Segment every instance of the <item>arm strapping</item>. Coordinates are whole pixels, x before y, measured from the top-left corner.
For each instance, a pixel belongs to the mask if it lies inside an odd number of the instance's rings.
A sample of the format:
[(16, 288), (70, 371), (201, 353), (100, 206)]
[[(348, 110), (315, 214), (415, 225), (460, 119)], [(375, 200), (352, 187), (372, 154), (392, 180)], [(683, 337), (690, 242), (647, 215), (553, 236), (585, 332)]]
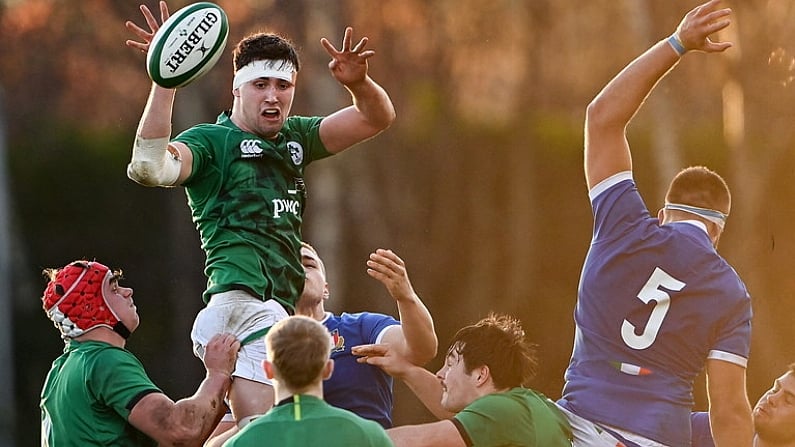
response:
[(178, 179), (181, 169), (181, 160), (168, 150), (169, 137), (150, 139), (146, 139), (136, 135), (131, 161), (127, 168), (127, 174), (130, 179), (145, 186), (174, 186)]

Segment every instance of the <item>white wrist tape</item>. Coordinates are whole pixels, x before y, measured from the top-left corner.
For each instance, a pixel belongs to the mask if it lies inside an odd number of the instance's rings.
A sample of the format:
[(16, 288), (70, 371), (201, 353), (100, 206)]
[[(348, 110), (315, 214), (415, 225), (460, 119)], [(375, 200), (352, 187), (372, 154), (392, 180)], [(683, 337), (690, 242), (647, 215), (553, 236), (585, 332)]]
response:
[(169, 138), (146, 139), (136, 135), (132, 157), (127, 169), (127, 174), (129, 178), (145, 186), (173, 186), (179, 178), (181, 167), (181, 160), (172, 154), (168, 149)]

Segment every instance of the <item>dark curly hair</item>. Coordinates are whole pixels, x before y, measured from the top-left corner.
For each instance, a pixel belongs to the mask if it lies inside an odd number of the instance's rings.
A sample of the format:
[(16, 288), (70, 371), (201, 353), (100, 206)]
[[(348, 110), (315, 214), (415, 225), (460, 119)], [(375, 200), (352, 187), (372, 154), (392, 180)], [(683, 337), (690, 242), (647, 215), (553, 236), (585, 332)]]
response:
[(510, 388), (527, 385), (529, 381), (534, 378), (537, 371), (538, 361), (536, 356), (537, 346), (527, 341), (519, 320), (511, 316), (491, 314), (475, 324), (462, 328), (455, 334), (447, 352), (447, 356), (455, 352), (463, 358), (465, 368), (468, 373), (480, 366), (488, 366), (495, 385), (498, 389)]
[(244, 37), (236, 46), (233, 51), (233, 60), (235, 72), (253, 61), (266, 59), (275, 60), (285, 60), (291, 62), (296, 72), (300, 70), (300, 60), (296, 48), (290, 40), (284, 37), (274, 33), (270, 33), (258, 32)]

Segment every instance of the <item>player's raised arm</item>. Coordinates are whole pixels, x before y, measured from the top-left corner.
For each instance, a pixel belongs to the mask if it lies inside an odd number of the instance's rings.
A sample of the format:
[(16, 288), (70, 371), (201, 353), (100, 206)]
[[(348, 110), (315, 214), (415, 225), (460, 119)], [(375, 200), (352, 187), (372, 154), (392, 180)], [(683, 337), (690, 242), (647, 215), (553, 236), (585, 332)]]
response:
[[(176, 90), (161, 87), (153, 82), (148, 99), (139, 123), (133, 146), (133, 151), (127, 174), (129, 178), (145, 186), (171, 186), (179, 184), (190, 175), (192, 155), (189, 149), (183, 143), (169, 144), (174, 101)], [(161, 21), (160, 25), (147, 6), (141, 4), (140, 9), (149, 28), (148, 31), (128, 20), (124, 25), (141, 41), (127, 40), (125, 45), (148, 53), (152, 39), (162, 23), (168, 19), (169, 11), (165, 1), (159, 1)]]
[(744, 446), (752, 445), (753, 433), (753, 421), (750, 404), (746, 392), (746, 370), (744, 366), (718, 359), (709, 359), (706, 364), (709, 404), (709, 416), (715, 447)]
[(383, 343), (391, 344), (404, 357), (416, 365), (423, 365), (435, 357), (438, 346), (438, 341), (435, 333), (433, 319), (427, 308), (415, 291), (410, 282), (404, 261), (391, 250), (379, 249), (371, 253), (367, 262), (367, 273), (382, 283), (397, 303), (401, 325), (392, 327), (386, 332), (383, 338)]
[(347, 26), (344, 35), (342, 45), (339, 50), (325, 38), (321, 39), (321, 43), (332, 58), (328, 65), (332, 76), (348, 90), (351, 95), (353, 104), (326, 117), (321, 123), (320, 135), (323, 142), (329, 152), (336, 153), (375, 136), (390, 126), (396, 117), (395, 110), (391, 100), (385, 90), (368, 75), (368, 59), (375, 54), (374, 50), (365, 48), (369, 40), (366, 36), (354, 45), (352, 39), (353, 29)]
[(720, 52), (732, 46), (730, 42), (712, 42), (708, 36), (730, 25), (731, 9), (719, 7), (720, 0), (711, 0), (690, 11), (683, 19), (673, 34), (668, 38), (660, 41), (634, 60), (606, 85), (587, 107), (585, 125), (585, 174), (589, 189), (616, 173), (632, 169), (630, 148), (626, 138), (626, 127), (660, 79), (676, 65), (682, 55), (689, 51)]

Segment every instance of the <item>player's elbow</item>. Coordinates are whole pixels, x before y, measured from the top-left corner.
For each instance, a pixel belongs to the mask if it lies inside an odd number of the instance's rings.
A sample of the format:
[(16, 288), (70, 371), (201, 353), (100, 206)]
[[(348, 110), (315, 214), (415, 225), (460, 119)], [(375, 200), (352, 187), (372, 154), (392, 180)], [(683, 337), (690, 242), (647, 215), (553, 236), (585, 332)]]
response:
[(159, 161), (139, 160), (134, 159), (128, 164), (127, 171), (128, 178), (144, 186), (152, 187), (161, 186), (167, 187), (174, 186), (178, 180), (179, 174), (179, 160), (171, 160), (164, 163)]
[(423, 366), (435, 358), (437, 354), (438, 345), (438, 341), (434, 335), (433, 342), (424, 343), (423, 345), (410, 350), (406, 357), (412, 364), (419, 366)]
[(383, 130), (385, 130), (390, 127), (394, 122), (396, 119), (396, 112), (394, 108), (395, 107), (390, 107), (385, 115), (384, 121)]
[(614, 103), (608, 98), (599, 95), (587, 105), (585, 116), (585, 129), (587, 134), (602, 134), (606, 132), (612, 133), (615, 132), (624, 132), (629, 117), (625, 116), (617, 110)]
[(139, 161), (133, 161), (128, 164), (127, 169), (127, 174), (128, 178), (144, 186), (149, 186), (151, 187), (158, 186), (157, 177), (154, 173), (155, 168), (152, 163)]
[(591, 129), (598, 128), (606, 125), (606, 118), (605, 106), (598, 96), (587, 105), (585, 116), (586, 129)]
[(752, 422), (752, 412), (749, 404), (741, 399), (737, 399), (736, 402), (731, 402), (723, 404), (717, 404), (713, 402), (710, 405), (710, 420), (713, 425), (729, 427), (739, 425), (750, 425)]
[(213, 424), (212, 415), (195, 405), (182, 405), (169, 402), (161, 402), (154, 406), (150, 406), (143, 410), (143, 419), (139, 419), (138, 423), (131, 421), (136, 427), (153, 439), (161, 446), (176, 446), (201, 445), (209, 434), (209, 427)]
[(127, 165), (127, 178), (139, 184), (146, 186), (155, 186), (153, 182), (151, 170), (147, 163), (134, 161)]
[(395, 119), (394, 110), (390, 113), (385, 113), (380, 116), (367, 118), (365, 125), (368, 129), (368, 134), (369, 134), (365, 140), (368, 140), (380, 134), (389, 128), (393, 123)]
[(746, 432), (749, 433), (753, 431), (753, 419), (750, 405), (746, 399), (739, 397), (726, 401), (716, 400), (710, 401), (709, 415), (713, 433), (719, 434), (724, 433)]
[(373, 136), (386, 130), (393, 124), (396, 119), (396, 112), (394, 106), (390, 101), (386, 101), (388, 102), (380, 107), (372, 108), (369, 113), (365, 113), (365, 117), (367, 124), (372, 130)]
[(416, 359), (415, 365), (419, 366), (423, 366), (425, 365), (435, 358), (437, 353), (437, 348), (427, 350), (427, 352), (421, 353), (417, 357), (417, 361)]
[(423, 358), (423, 365), (426, 364), (435, 358), (438, 353), (438, 341), (436, 337), (434, 337), (433, 342), (428, 348)]
[(181, 174), (182, 162), (176, 151), (170, 153), (168, 137), (147, 139), (137, 136), (133, 147), (132, 156), (127, 168), (127, 174), (130, 179), (145, 186), (172, 186), (176, 184)]
[(198, 429), (191, 427), (172, 427), (170, 431), (162, 438), (158, 440), (159, 446), (175, 446), (198, 445), (203, 441), (201, 438), (201, 433)]

